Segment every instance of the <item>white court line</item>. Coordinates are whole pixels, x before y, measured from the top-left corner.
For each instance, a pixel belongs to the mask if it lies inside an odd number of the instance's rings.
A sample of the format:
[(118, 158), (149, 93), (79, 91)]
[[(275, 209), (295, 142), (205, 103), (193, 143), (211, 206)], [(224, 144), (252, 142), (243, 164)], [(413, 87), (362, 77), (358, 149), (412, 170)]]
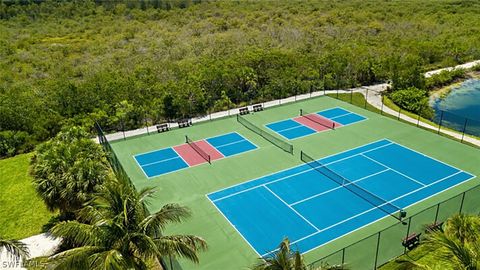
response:
[(367, 156), (363, 154), (362, 155), (362, 156), (378, 164), (387, 168), (388, 168), (396, 173), (405, 177), (410, 180), (415, 182), (423, 186), (427, 185), (409, 176), (394, 169), (389, 166), (386, 165), (381, 162), (377, 161), (377, 160)]
[[(303, 126), (299, 123), (297, 122), (295, 123), (299, 124), (293, 127), (286, 128), (281, 130), (275, 130), (271, 128), (269, 129), (271, 130), (278, 133), (294, 129), (300, 128)], [(292, 121), (294, 121), (293, 119)]]
[(215, 203), (213, 203), (207, 195), (205, 195), (207, 198), (217, 210), (234, 229), (240, 236), (254, 251), (259, 257), (262, 257), (253, 246), (243, 235), (236, 227), (223, 213), (217, 206)]
[(223, 144), (224, 145), (215, 146), (213, 146), (217, 149), (227, 146), (228, 146), (239, 143), (246, 141), (248, 140), (243, 139), (241, 140), (235, 141)]
[[(290, 206), (293, 206), (309, 200), (314, 198), (328, 193), (334, 191), (338, 189), (344, 188), (343, 184), (342, 186), (341, 184), (340, 186), (314, 195), (298, 201), (290, 204)], [(387, 168), (383, 170), (366, 176), (358, 179), (354, 181), (351, 181), (351, 183), (356, 183), (366, 179), (374, 176), (385, 172), (390, 170)], [(352, 184), (348, 184), (346, 185), (350, 185)]]
[(161, 160), (154, 162), (149, 163), (141, 165), (141, 167), (146, 166), (147, 166), (163, 162), (175, 159), (178, 159), (179, 157), (180, 156), (175, 156), (177, 157), (174, 157), (166, 159)]
[(263, 187), (269, 191), (271, 193), (284, 204), (291, 210), (306, 222), (311, 226), (318, 231), (320, 230), (312, 223), (302, 215), (293, 208), (287, 203), (279, 196), (266, 186), (264, 184)]
[[(291, 245), (297, 243), (313, 236), (328, 229), (330, 229), (356, 217), (360, 216), (371, 211), (380, 208), (378, 207), (373, 207), (361, 213), (354, 216), (338, 222), (328, 227), (324, 228), (317, 232), (311, 234), (292, 242)], [(438, 183), (456, 175), (464, 171), (460, 171), (453, 174), (431, 183), (431, 184), (421, 187), (417, 189), (404, 194), (389, 201), (381, 205), (382, 206), (388, 203), (391, 203), (414, 193)], [(340, 236), (322, 244), (304, 252), (301, 253), (304, 254), (312, 250), (325, 245), (337, 239), (352, 233), (360, 229), (378, 221), (385, 218), (390, 216), (386, 214), (381, 218), (377, 219), (365, 225)], [(421, 200), (415, 202), (405, 207), (406, 208), (410, 207), (423, 201), (445, 191), (463, 183), (473, 178), (471, 178), (463, 181), (455, 185), (443, 190), (437, 192)], [(264, 255), (272, 252), (278, 250), (278, 249), (265, 253)]]
[[(308, 167), (307, 166), (308, 169), (289, 175), (273, 180), (269, 182), (260, 184), (256, 186), (245, 189), (225, 196), (217, 199), (213, 200), (214, 202), (218, 201), (237, 195), (254, 189), (259, 187), (263, 185), (268, 185), (277, 182), (302, 174), (315, 170), (314, 168)], [(329, 163), (324, 164), (324, 166), (326, 166), (352, 158), (360, 155), (363, 153), (359, 153), (352, 155), (333, 161)], [(386, 146), (391, 145), (391, 142), (390, 144), (384, 145), (371, 149), (363, 152), (366, 152), (372, 151)], [(208, 195), (212, 194), (217, 192), (213, 192), (213, 193), (208, 194)], [(228, 188), (231, 188), (236, 186), (232, 186)], [(257, 180), (258, 179), (254, 179), (253, 181)], [(248, 182), (243, 182), (245, 183), (240, 183), (243, 184)], [(218, 192), (222, 191), (223, 190), (219, 190)], [(268, 176), (263, 176), (266, 177)]]
[[(401, 144), (399, 144), (388, 139), (384, 139), (386, 140), (396, 144), (404, 148), (421, 155), (425, 157), (429, 158), (445, 165), (448, 167), (453, 168), (459, 171), (463, 171), (463, 170), (451, 165), (437, 159), (429, 156), (423, 153), (405, 146)], [(475, 176), (469, 173), (464, 171), (466, 173), (470, 175)]]
[[(308, 172), (314, 169), (309, 166), (305, 164), (300, 164), (302, 165), (297, 165), (283, 170), (268, 174), (261, 177), (257, 178), (247, 181), (215, 191), (207, 194), (208, 195), (214, 194), (231, 188), (243, 185), (250, 182), (256, 181), (259, 179), (268, 177), (273, 175), (278, 174), (303, 166), (305, 166), (306, 169), (302, 171), (276, 179), (266, 183), (262, 183), (265, 185), (280, 181), (291, 177), (300, 174)], [(383, 145), (358, 153), (324, 164), (327, 166), (331, 164), (351, 158), (367, 152), (379, 149), (387, 146), (392, 144), (391, 140), (390, 143)], [(334, 154), (321, 158), (326, 159), (344, 153), (363, 147), (383, 141), (385, 139), (381, 139), (372, 143), (355, 148), (347, 150)], [(227, 195), (224, 197), (219, 198), (213, 201), (216, 201), (227, 197), (231, 197), (231, 195), (242, 193), (242, 190), (233, 194)], [(249, 190), (253, 189), (251, 186)], [(262, 185), (261, 183), (256, 186)]]
[[(222, 153), (215, 147), (208, 142), (208, 140), (204, 139), (206, 140), (202, 140), (204, 141), (211, 147), (213, 147), (211, 148), (216, 150), (214, 151), (217, 151), (221, 156), (221, 158), (215, 160), (219, 160), (225, 158), (226, 156)], [(213, 160), (210, 161), (213, 162)]]
[[(334, 120), (336, 118), (344, 116), (351, 114), (355, 114), (351, 112), (349, 112), (344, 114), (343, 114), (329, 118), (327, 119)], [(321, 115), (322, 114), (316, 113), (318, 114), (324, 117), (327, 117), (325, 116)]]

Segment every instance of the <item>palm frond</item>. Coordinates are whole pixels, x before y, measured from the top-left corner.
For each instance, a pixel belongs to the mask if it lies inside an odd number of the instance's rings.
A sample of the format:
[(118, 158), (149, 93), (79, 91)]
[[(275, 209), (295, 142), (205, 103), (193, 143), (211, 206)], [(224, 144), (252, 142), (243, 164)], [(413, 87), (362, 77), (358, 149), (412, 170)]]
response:
[(197, 253), (199, 251), (207, 249), (207, 245), (204, 239), (196, 236), (190, 235), (174, 235), (172, 236), (164, 236), (154, 239), (160, 253), (161, 254), (170, 256), (177, 257), (177, 256), (186, 258), (196, 263), (200, 262), (199, 261)]
[(65, 222), (61, 222), (55, 225), (50, 231), (53, 236), (68, 239), (72, 241), (77, 245), (92, 246), (96, 245), (101, 239), (103, 235), (102, 230), (97, 226), (88, 224), (80, 223), (77, 221), (67, 221)]
[(191, 216), (191, 213), (189, 209), (181, 206), (177, 204), (166, 204), (157, 212), (146, 217), (139, 225), (145, 232), (149, 232), (152, 230), (156, 230), (156, 228), (164, 229), (167, 224), (172, 223), (176, 223), (181, 222)]
[(48, 259), (49, 263), (49, 269), (58, 270), (76, 270), (91, 269), (91, 256), (97, 253), (104, 251), (104, 249), (100, 247), (90, 246), (84, 246), (82, 247), (74, 248), (57, 254), (49, 257)]
[(6, 240), (0, 237), (0, 250), (1, 252), (2, 248), (6, 251), (9, 257), (16, 260), (23, 259), (27, 259), (29, 255), (29, 251), (27, 245), (20, 241), (16, 240)]

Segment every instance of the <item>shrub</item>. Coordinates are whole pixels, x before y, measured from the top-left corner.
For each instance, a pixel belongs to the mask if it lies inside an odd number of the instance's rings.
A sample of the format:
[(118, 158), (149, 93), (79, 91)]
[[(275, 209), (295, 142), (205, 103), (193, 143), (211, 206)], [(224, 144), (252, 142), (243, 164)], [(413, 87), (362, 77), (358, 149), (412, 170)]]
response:
[(10, 157), (20, 153), (23, 153), (31, 151), (33, 149), (34, 145), (30, 136), (27, 132), (21, 131), (12, 131), (9, 130), (5, 131), (0, 131), (0, 158), (6, 157)]
[(391, 100), (401, 108), (406, 110), (417, 114), (425, 118), (431, 119), (433, 116), (433, 109), (430, 107), (429, 102), (427, 91), (413, 87), (410, 88), (399, 90), (391, 93), (390, 96)]
[(456, 80), (458, 79), (465, 78), (466, 76), (466, 70), (462, 69), (455, 69), (450, 71), (446, 70), (443, 71), (437, 74), (432, 75), (431, 77), (427, 78), (426, 83), (426, 88), (428, 89), (432, 89), (442, 87), (450, 84)]

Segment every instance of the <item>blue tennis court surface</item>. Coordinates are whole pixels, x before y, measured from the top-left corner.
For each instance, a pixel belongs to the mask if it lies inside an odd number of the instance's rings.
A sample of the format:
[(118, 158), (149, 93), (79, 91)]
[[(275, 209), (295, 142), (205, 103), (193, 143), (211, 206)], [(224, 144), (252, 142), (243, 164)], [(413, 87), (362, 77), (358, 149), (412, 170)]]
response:
[[(195, 150), (186, 144), (175, 146), (135, 155), (134, 158), (148, 179), (151, 178), (190, 167), (201, 164), (206, 162)], [(195, 142), (204, 151), (211, 156), (212, 160), (232, 156), (256, 149), (258, 147), (236, 132), (232, 132), (218, 136), (209, 138)]]
[[(314, 126), (307, 126), (304, 121), (299, 121), (299, 117), (296, 118), (283, 120), (278, 122), (270, 123), (265, 126), (270, 129), (279, 134), (285, 138), (290, 140), (295, 139), (323, 131), (328, 130), (328, 127), (317, 126), (317, 130)], [(315, 113), (318, 115), (323, 117), (328, 121), (335, 122), (336, 127), (346, 126), (366, 119), (366, 117), (362, 116), (339, 107), (329, 109), (325, 110)]]
[[(275, 173), (206, 195), (217, 208), (258, 254), (262, 256), (276, 249), (279, 241), (286, 237), (303, 253), (313, 249), (387, 216), (385, 212), (353, 193), (348, 189), (320, 173), (306, 164)], [(319, 160), (329, 169), (391, 204), (403, 209), (454, 186), (473, 178), (473, 175), (436, 160), (389, 140), (384, 139)]]

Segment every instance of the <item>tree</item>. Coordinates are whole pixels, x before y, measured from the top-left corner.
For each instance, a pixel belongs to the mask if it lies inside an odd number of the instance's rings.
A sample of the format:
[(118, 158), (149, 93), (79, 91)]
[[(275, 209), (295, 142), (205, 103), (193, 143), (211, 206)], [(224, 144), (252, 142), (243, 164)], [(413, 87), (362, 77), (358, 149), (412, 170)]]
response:
[(302, 257), (299, 251), (292, 251), (290, 248), (290, 241), (286, 237), (280, 244), (277, 252), (273, 253), (269, 257), (265, 258), (260, 258), (258, 263), (251, 269), (255, 270), (307, 270)]
[(426, 245), (428, 249), (432, 251), (435, 257), (441, 262), (447, 263), (451, 265), (456, 269), (476, 270), (480, 268), (480, 218), (477, 216), (468, 216), (470, 215), (457, 214), (447, 220), (444, 226), (444, 229), (428, 233)]
[(480, 217), (458, 214), (446, 220), (442, 230), (431, 231), (427, 234), (427, 238), (424, 245), (427, 251), (430, 251), (436, 260), (436, 264), (427, 266), (409, 260), (399, 261), (408, 269), (424, 269), (428, 270), (435, 269), (443, 269), (447, 266), (453, 269), (476, 270), (480, 269)]
[(28, 248), (24, 243), (17, 240), (8, 240), (1, 237), (0, 238), (0, 251), (5, 250), (10, 256), (16, 260), (19, 260), (20, 258), (25, 259), (29, 256), (29, 252)]
[(161, 261), (163, 257), (178, 256), (199, 263), (198, 252), (207, 248), (207, 244), (202, 238), (192, 235), (164, 235), (163, 231), (168, 224), (181, 222), (192, 215), (187, 208), (174, 204), (166, 204), (158, 211), (149, 215), (146, 206), (147, 201), (154, 194), (153, 190), (147, 188), (137, 192), (131, 184), (118, 180), (110, 180), (83, 209), (79, 211), (78, 220), (60, 222), (49, 231), (55, 236), (74, 243), (74, 247), (49, 257), (49, 263), (52, 269), (147, 269), (146, 261), (155, 260)]
[(97, 191), (109, 176), (108, 164), (104, 153), (98, 144), (91, 140), (84, 129), (77, 127), (62, 130), (56, 137), (38, 146), (31, 162), (31, 175), (34, 177), (33, 182), (37, 192), (51, 211), (58, 210), (63, 214), (72, 213), (81, 208), (82, 205), (91, 198), (91, 194)]

